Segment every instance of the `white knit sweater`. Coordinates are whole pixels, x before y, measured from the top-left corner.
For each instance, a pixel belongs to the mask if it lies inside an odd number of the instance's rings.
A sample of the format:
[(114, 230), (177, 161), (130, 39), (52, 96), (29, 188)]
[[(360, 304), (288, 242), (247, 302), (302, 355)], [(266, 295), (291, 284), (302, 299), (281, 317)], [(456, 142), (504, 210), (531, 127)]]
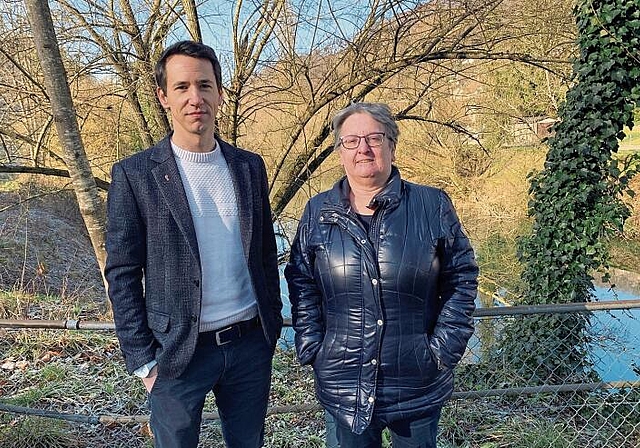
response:
[(199, 153), (183, 150), (171, 142), (176, 161), (185, 189), (197, 237), (202, 271), (202, 304), (200, 314), (200, 332), (210, 331), (257, 315), (256, 297), (251, 282), (241, 240), (237, 202), (227, 163), (217, 144), (213, 151), (206, 153)]

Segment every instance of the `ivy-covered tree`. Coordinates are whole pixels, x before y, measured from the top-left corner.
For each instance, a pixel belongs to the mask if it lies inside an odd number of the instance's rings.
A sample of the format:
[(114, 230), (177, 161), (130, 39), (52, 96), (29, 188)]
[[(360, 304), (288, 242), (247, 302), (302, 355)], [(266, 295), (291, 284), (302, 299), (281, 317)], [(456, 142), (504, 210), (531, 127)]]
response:
[(608, 266), (607, 239), (621, 230), (630, 213), (622, 194), (627, 192), (630, 179), (635, 172), (636, 155), (621, 159), (617, 153), (624, 126), (633, 127), (634, 109), (640, 100), (640, 13), (637, 0), (582, 0), (575, 6), (579, 35), (580, 56), (574, 67), (577, 83), (569, 91), (559, 114), (561, 120), (555, 127), (555, 135), (549, 139), (549, 149), (543, 170), (531, 179), (529, 214), (534, 218), (533, 233), (522, 242), (521, 253), (525, 265), (523, 276), (528, 288), (526, 297), (529, 304), (583, 302), (591, 299), (593, 273)]
[[(630, 178), (636, 173), (639, 158), (636, 154), (622, 159), (617, 153), (624, 127), (633, 128), (634, 110), (640, 103), (640, 12), (637, 0), (579, 0), (575, 7), (579, 38), (580, 54), (574, 65), (575, 85), (568, 91), (566, 101), (559, 110), (560, 121), (555, 127), (555, 135), (548, 140), (549, 148), (544, 169), (531, 178), (529, 212), (533, 220), (532, 233), (521, 241), (520, 255), (524, 265), (523, 276), (527, 289), (524, 298), (527, 304), (586, 302), (593, 298), (593, 276), (600, 271), (607, 271), (609, 259), (607, 244), (609, 239), (621, 230), (631, 211), (624, 201), (624, 194), (634, 194), (629, 188)], [(589, 318), (587, 314), (530, 317), (506, 328), (502, 342), (503, 354), (513, 353), (513, 366), (520, 374), (542, 382), (563, 382), (580, 379), (593, 374), (587, 356)]]

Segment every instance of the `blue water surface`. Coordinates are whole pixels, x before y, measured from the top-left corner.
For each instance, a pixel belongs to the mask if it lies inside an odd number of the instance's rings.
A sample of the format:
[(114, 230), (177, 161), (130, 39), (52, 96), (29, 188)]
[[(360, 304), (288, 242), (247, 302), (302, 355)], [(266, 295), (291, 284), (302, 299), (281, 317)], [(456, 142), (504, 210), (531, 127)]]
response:
[[(603, 381), (620, 381), (627, 380), (632, 381), (640, 379), (640, 309), (627, 310), (595, 311), (591, 320), (594, 338), (591, 355), (597, 370)], [(639, 298), (636, 293), (619, 289), (614, 290), (604, 287), (595, 287), (595, 294), (599, 301), (634, 300)]]

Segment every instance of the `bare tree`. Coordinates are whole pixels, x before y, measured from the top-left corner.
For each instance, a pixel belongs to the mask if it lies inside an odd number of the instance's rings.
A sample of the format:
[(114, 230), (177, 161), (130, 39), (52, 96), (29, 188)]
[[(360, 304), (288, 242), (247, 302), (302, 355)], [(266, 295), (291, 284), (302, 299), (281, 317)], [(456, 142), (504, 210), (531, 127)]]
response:
[(102, 204), (84, 148), (80, 134), (70, 90), (67, 84), (67, 77), (60, 52), (48, 3), (37, 0), (26, 0), (26, 4), (38, 55), (41, 63), (45, 83), (50, 100), (58, 136), (62, 143), (64, 154), (64, 158), (70, 174), (82, 216), (84, 220), (101, 272), (104, 267), (106, 256), (104, 247), (105, 237), (105, 222)]
[[(137, 139), (128, 151), (147, 147), (169, 130), (168, 119), (156, 100), (152, 67), (170, 37), (182, 38), (187, 30), (193, 37), (199, 16), (211, 29), (210, 38), (219, 38), (217, 51), (225, 62), (226, 101), (220, 118), (219, 133), (230, 141), (262, 152), (270, 168), (272, 200), (276, 215), (281, 215), (302, 188), (317, 176), (333, 151), (328, 123), (332, 114), (352, 101), (379, 100), (391, 103), (400, 120), (415, 123), (426, 144), (445, 147), (472, 141), (482, 149), (483, 142), (476, 128), (482, 117), (478, 105), (462, 99), (456, 92), (473, 80), (486, 90), (496, 81), (496, 64), (525, 66), (554, 77), (559, 65), (565, 64), (572, 47), (571, 1), (565, 0), (538, 9), (525, 0), (413, 1), (402, 0), (293, 2), (284, 0), (225, 0), (195, 4), (190, 0), (158, 0), (150, 3), (142, 0), (56, 0), (54, 14), (59, 17), (61, 46), (77, 73), (95, 74), (105, 88), (127, 103), (118, 117), (134, 119), (137, 124)], [(31, 147), (43, 145), (49, 132), (43, 127), (23, 132), (5, 128), (0, 119), (0, 134)], [(38, 74), (29, 67), (13, 66), (32, 77), (29, 89), (38, 91)], [(231, 44), (225, 44), (225, 29), (230, 31)], [(90, 103), (82, 116), (93, 114)]]
[(17, 9), (3, 13), (3, 20), (0, 26), (0, 105), (3, 105), (0, 117), (0, 136), (2, 136), (5, 155), (9, 163), (36, 165), (45, 164), (49, 156), (53, 156), (56, 160), (62, 160), (49, 145), (49, 138), (52, 121), (46, 89), (43, 83), (37, 56), (29, 30), (29, 24), (23, 10)]
[[(55, 137), (49, 97), (46, 90), (24, 4), (15, 0), (13, 8), (0, 16), (0, 104), (5, 105), (0, 114), (0, 136), (3, 140), (5, 160), (14, 167), (50, 166), (60, 167), (64, 164), (60, 148)], [(124, 85), (111, 75), (97, 57), (84, 53), (84, 48), (78, 45), (78, 38), (70, 39), (68, 27), (62, 27), (57, 30), (58, 41), (76, 111), (76, 117), (83, 135), (88, 158), (97, 175), (107, 180), (110, 165), (115, 157), (128, 154), (144, 145), (143, 133), (137, 131), (135, 107), (127, 100)], [(56, 23), (67, 20), (58, 13)]]
[(268, 0), (261, 2), (255, 2), (239, 0), (235, 5), (232, 15), (233, 52), (234, 60), (233, 69), (229, 86), (225, 91), (227, 101), (224, 110), (225, 118), (221, 120), (222, 134), (230, 140), (233, 144), (237, 144), (239, 135), (247, 117), (245, 99), (245, 88), (255, 91), (255, 86), (251, 87), (247, 85), (250, 79), (255, 76), (258, 66), (263, 59), (266, 48), (272, 40), (277, 23), (283, 13), (285, 4), (285, 0)]
[(181, 17), (180, 0), (145, 2), (140, 2), (133, 0), (121, 0), (117, 2), (101, 0), (84, 0), (78, 1), (56, 0), (61, 13), (70, 24), (65, 31), (65, 38), (69, 43), (78, 42), (82, 45), (82, 53), (90, 56), (86, 69), (88, 72), (113, 73), (125, 90), (127, 102), (134, 112), (142, 147), (149, 147), (162, 135), (166, 134), (170, 129), (167, 116), (156, 98), (153, 65), (164, 48), (165, 40)]
[[(341, 1), (309, 3), (289, 3), (273, 0), (237, 2), (233, 16), (234, 64), (222, 128), (230, 139), (250, 147), (269, 147), (265, 155), (270, 158), (272, 199), (275, 214), (280, 215), (302, 187), (307, 183), (333, 151), (328, 122), (332, 113), (352, 101), (379, 100), (391, 103), (401, 120), (438, 124), (442, 127), (480, 142), (467, 127), (467, 122), (444, 116), (434, 105), (443, 104), (442, 98), (451, 95), (450, 83), (481, 76), (496, 61), (507, 61), (547, 70), (551, 65), (566, 64), (570, 42), (556, 32), (553, 43), (562, 42), (556, 52), (525, 45), (525, 39), (535, 35), (542, 36), (546, 31), (527, 26), (528, 15), (522, 14), (527, 2), (508, 0), (455, 2), (439, 1), (433, 2), (381, 0), (361, 4)], [(566, 28), (570, 29), (571, 14), (563, 14), (560, 19), (569, 21)]]

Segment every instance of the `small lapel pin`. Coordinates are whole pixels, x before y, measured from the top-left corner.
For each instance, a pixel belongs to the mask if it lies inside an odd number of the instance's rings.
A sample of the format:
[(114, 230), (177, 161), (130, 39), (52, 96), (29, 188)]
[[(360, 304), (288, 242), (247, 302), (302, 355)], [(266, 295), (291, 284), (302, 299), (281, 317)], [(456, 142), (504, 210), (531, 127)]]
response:
[(166, 173), (164, 177), (166, 181), (169, 181), (169, 177), (168, 174), (167, 175)]

